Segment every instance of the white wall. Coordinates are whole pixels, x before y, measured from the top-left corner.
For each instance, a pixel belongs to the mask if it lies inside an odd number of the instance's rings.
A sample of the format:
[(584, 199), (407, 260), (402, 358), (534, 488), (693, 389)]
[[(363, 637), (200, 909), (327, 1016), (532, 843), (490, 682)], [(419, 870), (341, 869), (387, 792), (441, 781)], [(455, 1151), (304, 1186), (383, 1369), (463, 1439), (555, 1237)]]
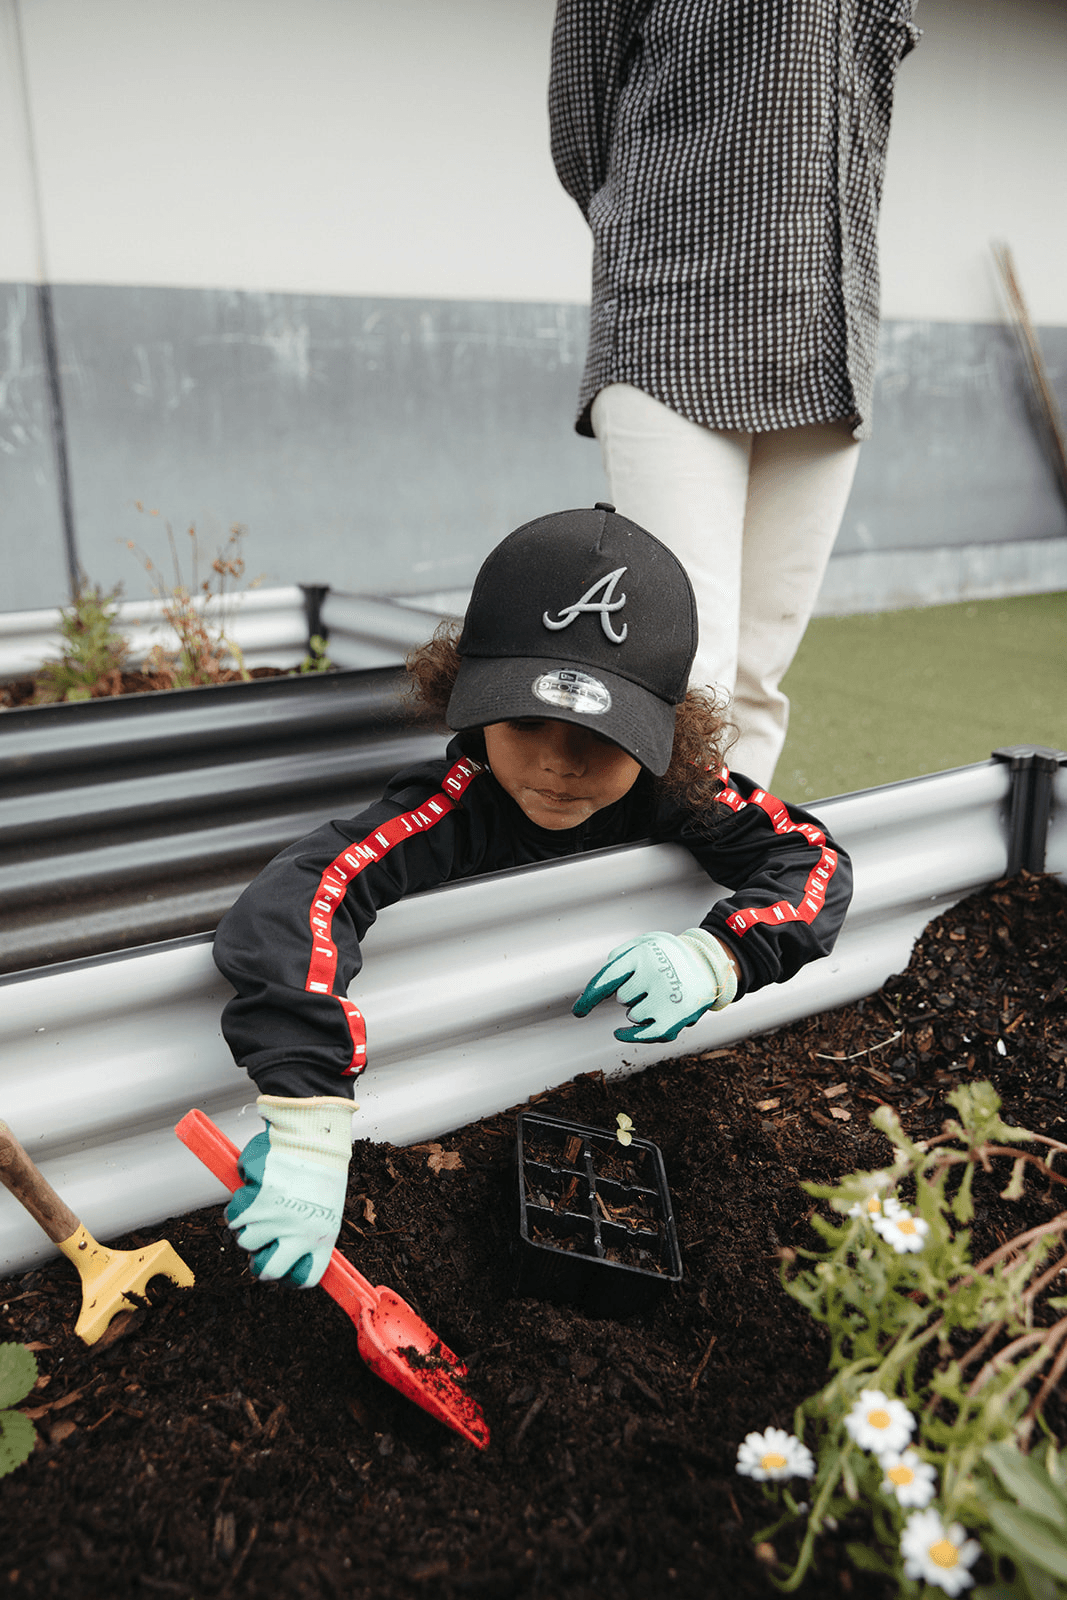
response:
[(1067, 4), (1054, 0), (919, 0), (915, 18), (924, 36), (899, 73), (880, 230), (884, 316), (890, 319), (965, 322), (1001, 321), (1003, 312), (989, 247), (994, 238), (1009, 243), (1033, 320), (1049, 325), (1067, 325), (1067, 181)]
[(0, 219), (0, 281), (31, 282), (38, 280), (44, 270), (40, 255), (39, 210), (36, 204), (30, 131), (31, 121), (26, 99), (23, 69), (24, 53), (21, 43), (17, 0), (0, 0)]
[[(1, 0), (5, 10), (20, 12), (40, 176), (49, 273), (54, 282), (255, 289), (374, 296), (531, 300), (584, 299), (587, 249), (583, 220), (558, 187), (548, 152), (546, 90), (553, 0), (201, 0)], [(32, 262), (25, 229), (0, 237), (0, 280), (27, 277)], [(20, 183), (18, 146), (0, 143), (0, 196)]]
[[(33, 279), (36, 256), (24, 130), (19, 127), (15, 35), (21, 18), (49, 277), (57, 283), (214, 287), (370, 296), (585, 302), (589, 254), (585, 224), (556, 182), (548, 151), (546, 93), (552, 0), (156, 0), (0, 0), (0, 215), (0, 282)], [(1033, 316), (1043, 323), (1067, 324), (1067, 219), (1063, 170), (1067, 136), (1067, 5), (1051, 0), (918, 0), (923, 42), (901, 67), (881, 230), (886, 317), (971, 322), (1002, 318), (988, 242), (1001, 236), (1012, 245)]]

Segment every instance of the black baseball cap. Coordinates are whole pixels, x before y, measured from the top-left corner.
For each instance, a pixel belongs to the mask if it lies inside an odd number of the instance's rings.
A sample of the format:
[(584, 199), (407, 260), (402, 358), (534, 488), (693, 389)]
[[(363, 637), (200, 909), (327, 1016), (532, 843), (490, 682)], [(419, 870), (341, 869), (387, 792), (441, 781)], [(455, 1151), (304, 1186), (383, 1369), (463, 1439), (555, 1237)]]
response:
[(675, 708), (685, 697), (698, 637), (696, 604), (689, 578), (674, 554), (655, 537), (604, 502), (592, 507), (552, 513), (527, 523), (505, 538), (485, 559), (475, 582), (457, 648), (462, 661), (448, 706), (447, 723), (458, 731), (517, 718), (553, 718), (586, 727), (619, 745), (652, 773), (660, 776), (669, 766), (674, 736)]

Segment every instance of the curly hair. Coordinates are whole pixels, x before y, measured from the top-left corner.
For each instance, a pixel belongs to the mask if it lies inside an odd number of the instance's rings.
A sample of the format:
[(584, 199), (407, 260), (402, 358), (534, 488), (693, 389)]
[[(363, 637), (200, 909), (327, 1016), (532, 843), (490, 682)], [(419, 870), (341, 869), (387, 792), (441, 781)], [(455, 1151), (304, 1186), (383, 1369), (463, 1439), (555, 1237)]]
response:
[[(726, 715), (726, 705), (710, 694), (691, 689), (676, 710), (675, 732), (671, 760), (665, 774), (652, 780), (658, 794), (678, 803), (694, 814), (707, 816), (713, 812), (721, 786), (721, 773), (727, 751), (736, 737), (736, 729)], [(448, 703), (462, 661), (457, 649), (459, 624), (446, 622), (439, 625), (432, 639), (410, 652), (405, 664), (411, 683), (413, 705), (417, 713), (445, 724)]]

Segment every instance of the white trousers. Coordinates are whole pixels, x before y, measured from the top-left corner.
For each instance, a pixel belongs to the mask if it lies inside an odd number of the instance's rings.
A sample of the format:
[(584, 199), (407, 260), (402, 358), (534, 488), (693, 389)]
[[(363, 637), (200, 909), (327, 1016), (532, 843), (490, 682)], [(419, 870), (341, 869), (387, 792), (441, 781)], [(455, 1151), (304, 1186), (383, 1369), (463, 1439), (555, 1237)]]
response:
[(592, 407), (592, 425), (601, 447), (611, 500), (619, 512), (654, 534), (678, 556), (689, 574), (697, 601), (700, 641), (690, 680), (691, 687), (711, 687), (732, 697), (731, 716), (741, 732), (728, 757), (730, 766), (768, 789), (786, 736), (789, 704), (779, 686), (807, 627), (844, 513), (858, 462), (859, 445), (846, 421), (764, 433), (714, 431), (693, 423), (631, 385), (615, 384), (600, 391)]

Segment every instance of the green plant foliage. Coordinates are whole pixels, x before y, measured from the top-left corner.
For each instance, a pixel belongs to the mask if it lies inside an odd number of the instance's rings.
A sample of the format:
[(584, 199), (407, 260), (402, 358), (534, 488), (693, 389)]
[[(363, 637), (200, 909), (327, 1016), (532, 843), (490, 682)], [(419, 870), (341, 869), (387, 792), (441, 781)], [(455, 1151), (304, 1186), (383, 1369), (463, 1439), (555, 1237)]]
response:
[(299, 666), (298, 670), (301, 674), (323, 672), (331, 670), (333, 665), (327, 654), (327, 640), (321, 635), (315, 634), (310, 637), (309, 644), (309, 651)]
[(36, 1432), (29, 1418), (12, 1408), (29, 1394), (37, 1379), (38, 1369), (35, 1356), (24, 1345), (3, 1342), (0, 1346), (0, 1476), (12, 1472), (28, 1458), (36, 1443)]
[[(971, 1567), (983, 1548), (998, 1564), (997, 1587), (981, 1592), (986, 1600), (1067, 1600), (1067, 1590), (1048, 1585), (1067, 1580), (1067, 1506), (1064, 1470), (1052, 1446), (1042, 1463), (1024, 1454), (1034, 1428), (1044, 1426), (1041, 1408), (1067, 1363), (1067, 1303), (1047, 1294), (1066, 1262), (1067, 1210), (1007, 1241), (979, 1262), (972, 1261), (970, 1231), (974, 1177), (1012, 1163), (1002, 1198), (1019, 1198), (1028, 1172), (1040, 1172), (1043, 1184), (1067, 1182), (1052, 1166), (1067, 1146), (1004, 1123), (991, 1084), (958, 1086), (947, 1098), (957, 1114), (936, 1140), (910, 1141), (890, 1107), (881, 1106), (871, 1120), (892, 1142), (893, 1162), (879, 1171), (855, 1173), (835, 1185), (802, 1185), (823, 1206), (809, 1218), (822, 1248), (784, 1252), (782, 1285), (830, 1334), (829, 1380), (796, 1410), (791, 1450), (803, 1442), (815, 1460), (807, 1500), (799, 1507), (782, 1485), (767, 1481), (764, 1490), (784, 1508), (775, 1525), (755, 1535), (762, 1542), (785, 1534), (796, 1554), (772, 1576), (779, 1589), (794, 1590), (809, 1571), (823, 1530), (841, 1528), (857, 1568), (893, 1575), (900, 1596), (956, 1594), (972, 1586)], [(753, 1477), (785, 1478), (788, 1472), (753, 1472), (752, 1447), (739, 1453), (739, 1470)], [(1046, 1147), (1019, 1153), (1020, 1143)]]
[(127, 644), (115, 626), (119, 587), (105, 594), (99, 587), (83, 583), (70, 607), (61, 612), (60, 631), (64, 644), (60, 659), (44, 663), (38, 675), (38, 688), (33, 701), (40, 704), (91, 699), (94, 689), (109, 688), (109, 683), (126, 665), (128, 653)]
[[(998, 1564), (998, 1587), (978, 1592), (979, 1600), (993, 1600), (997, 1593), (1035, 1600), (1063, 1600), (1067, 1595), (1067, 1465), (1051, 1441), (1043, 1449), (1026, 1456), (1013, 1442), (1005, 1441), (986, 1447), (982, 1460), (992, 1471), (976, 1488), (993, 1531), (984, 1542)], [(1012, 1577), (1006, 1581), (1002, 1569), (1005, 1556), (1011, 1564)]]

